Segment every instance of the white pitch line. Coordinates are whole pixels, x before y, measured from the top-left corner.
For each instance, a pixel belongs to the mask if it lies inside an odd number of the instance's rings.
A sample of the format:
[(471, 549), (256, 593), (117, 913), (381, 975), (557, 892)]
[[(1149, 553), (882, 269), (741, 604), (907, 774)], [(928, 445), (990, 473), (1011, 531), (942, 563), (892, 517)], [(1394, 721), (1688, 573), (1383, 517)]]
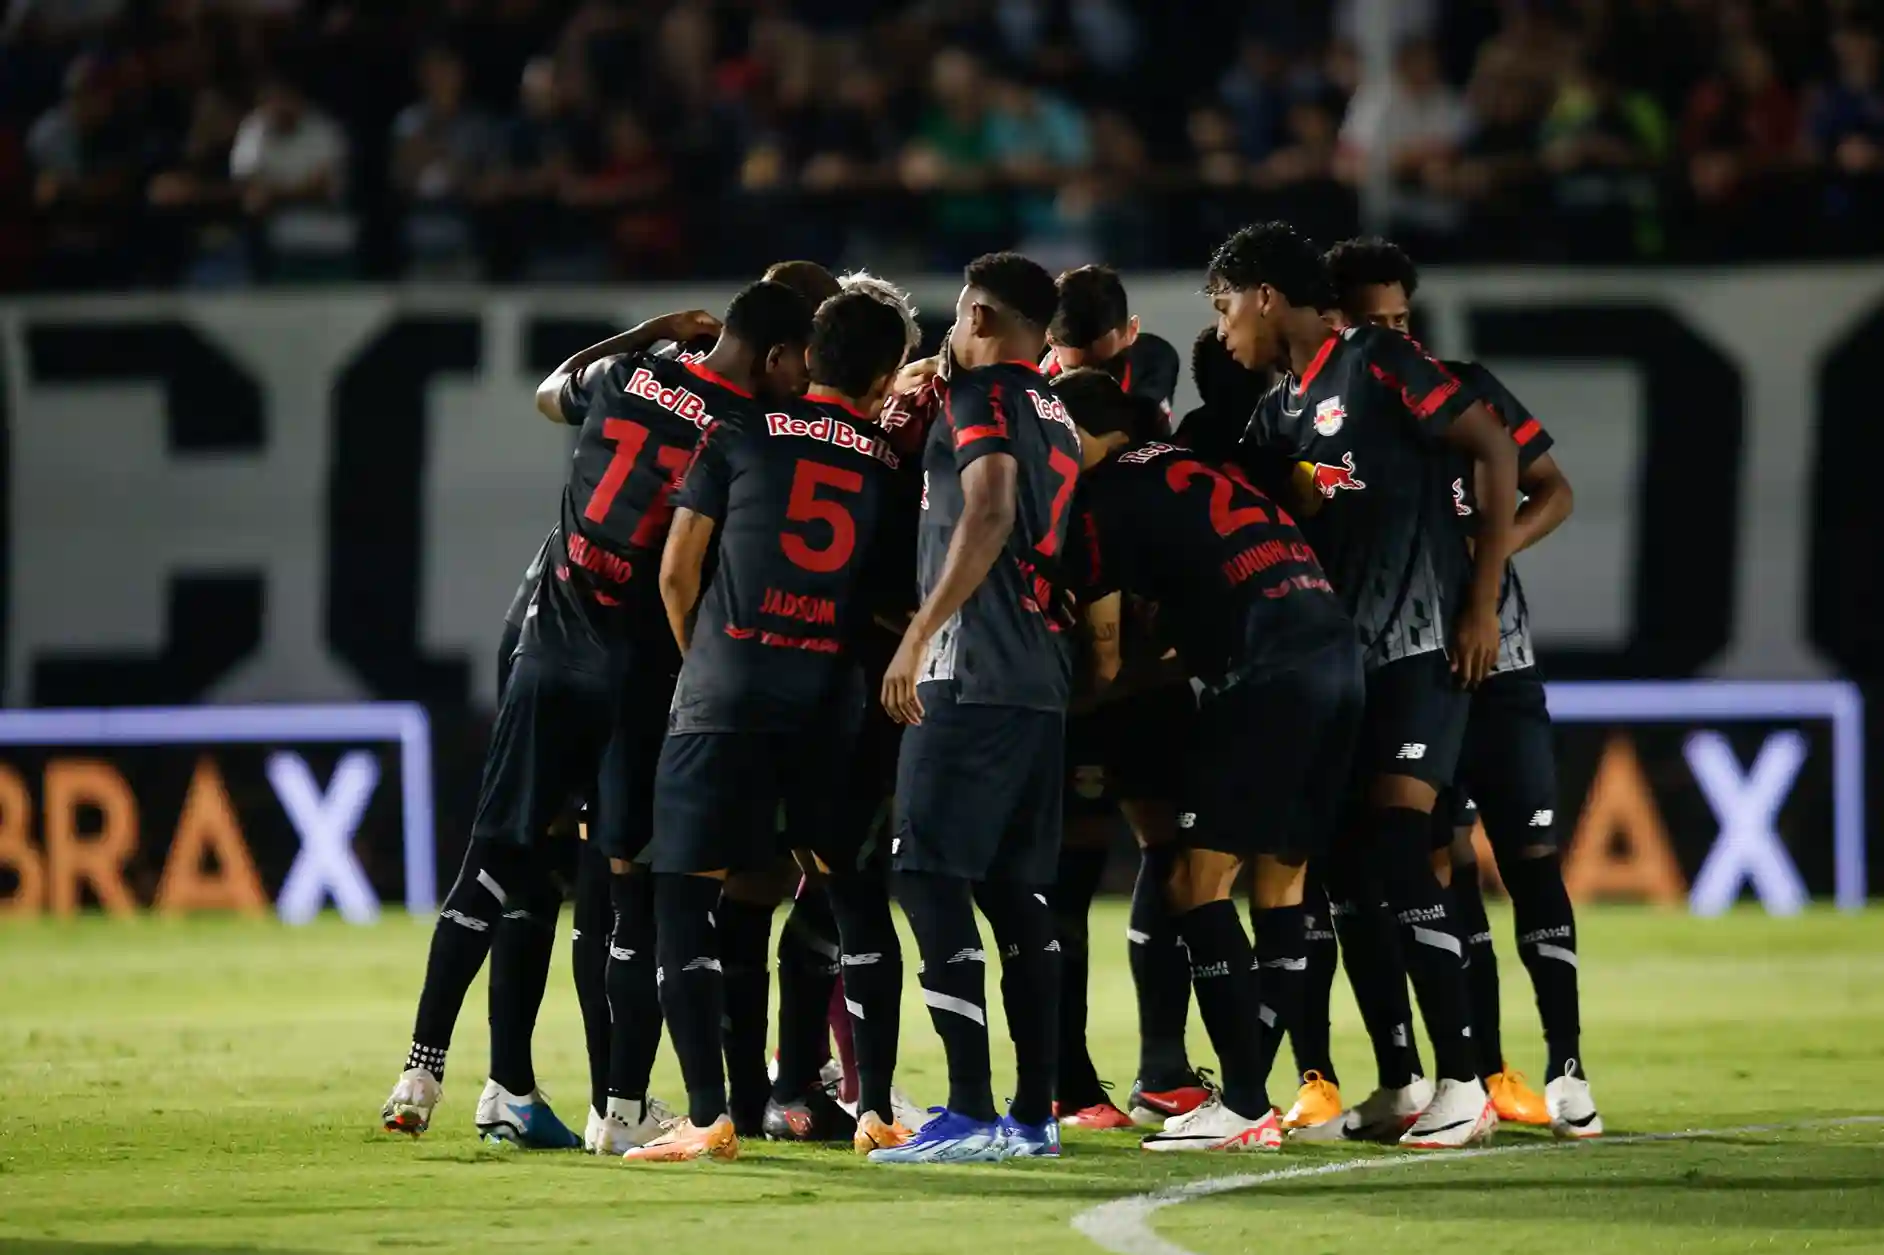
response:
[(1746, 1135), (1854, 1125), (1884, 1124), (1884, 1115), (1865, 1115), (1798, 1122), (1615, 1136), (1576, 1142), (1546, 1142), (1439, 1153), (1425, 1153), (1350, 1160), (1257, 1173), (1206, 1178), (1104, 1203), (1075, 1215), (1071, 1227), (1113, 1255), (1197, 1255), (1159, 1236), (1151, 1226), (1151, 1219), (1161, 1209), (1201, 1198), (1287, 1180), (1321, 1177), (1423, 1164), (1431, 1165), (1461, 1160), (1553, 1151), (1586, 1150), (1609, 1146)]

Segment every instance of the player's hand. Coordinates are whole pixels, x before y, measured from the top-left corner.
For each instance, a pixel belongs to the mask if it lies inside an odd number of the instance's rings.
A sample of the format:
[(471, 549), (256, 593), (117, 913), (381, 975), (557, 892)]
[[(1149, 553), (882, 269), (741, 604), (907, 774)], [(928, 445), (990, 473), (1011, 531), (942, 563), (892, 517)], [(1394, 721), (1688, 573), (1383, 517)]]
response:
[(940, 359), (936, 357), (927, 357), (906, 363), (898, 373), (891, 387), (892, 394), (899, 394), (913, 391), (938, 374), (940, 369)]
[(1496, 606), (1469, 608), (1456, 624), (1451, 659), (1451, 668), (1463, 688), (1474, 688), (1492, 673), (1497, 661), (1501, 635)]
[(886, 672), (881, 687), (880, 700), (886, 712), (896, 723), (914, 726), (921, 722), (924, 711), (917, 693), (917, 681), (926, 644), (911, 631), (906, 631)]
[(668, 314), (664, 318), (664, 337), (680, 344), (684, 344), (693, 339), (719, 335), (722, 325), (720, 319), (705, 310), (693, 310)]

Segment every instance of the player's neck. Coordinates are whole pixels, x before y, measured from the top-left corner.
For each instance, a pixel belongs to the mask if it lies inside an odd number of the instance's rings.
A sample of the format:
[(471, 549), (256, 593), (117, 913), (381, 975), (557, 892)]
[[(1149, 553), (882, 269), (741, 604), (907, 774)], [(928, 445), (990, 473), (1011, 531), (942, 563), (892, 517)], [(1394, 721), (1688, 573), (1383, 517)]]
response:
[(1308, 373), (1324, 346), (1337, 334), (1318, 319), (1313, 325), (1306, 325), (1297, 332), (1287, 333), (1288, 363), (1290, 370), (1299, 380)]
[(966, 363), (971, 369), (1001, 364), (1022, 365), (1034, 370), (1045, 353), (1046, 345), (1044, 338), (1024, 341), (1018, 338), (1007, 338), (999, 341), (988, 342), (985, 351), (977, 353), (972, 363)]
[(869, 398), (853, 396), (842, 393), (833, 387), (813, 382), (806, 394), (806, 400), (837, 405), (860, 419), (870, 420), (874, 412), (868, 404)]
[(716, 376), (743, 391), (751, 392), (747, 382), (751, 365), (750, 355), (742, 345), (731, 343), (723, 335), (713, 348), (695, 363), (701, 372)]

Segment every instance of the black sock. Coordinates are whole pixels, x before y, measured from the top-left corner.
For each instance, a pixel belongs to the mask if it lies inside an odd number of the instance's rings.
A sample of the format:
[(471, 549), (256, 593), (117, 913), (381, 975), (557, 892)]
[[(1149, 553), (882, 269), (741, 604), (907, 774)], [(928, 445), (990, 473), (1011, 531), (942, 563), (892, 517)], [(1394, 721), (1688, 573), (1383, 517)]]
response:
[(612, 903), (611, 931), (606, 956), (606, 993), (611, 1025), (604, 1105), (597, 1109), (606, 1114), (620, 1101), (636, 1104), (626, 1115), (641, 1117), (662, 1029), (661, 994), (657, 977), (656, 876), (643, 868), (632, 873), (611, 874), (609, 885)]
[(895, 1119), (890, 1093), (897, 1061), (903, 969), (899, 941), (890, 910), (886, 879), (881, 869), (869, 868), (859, 871), (841, 869), (826, 884), (843, 943), (843, 983), (846, 1006), (851, 1020), (853, 1048), (858, 1076), (858, 1113), (873, 1111), (887, 1123)]
[(777, 950), (779, 995), (778, 1066), (771, 1097), (781, 1102), (795, 1101), (817, 1084), (820, 1069), (829, 1056), (829, 1016), (831, 992), (839, 974), (840, 942), (829, 899), (821, 884), (803, 883), (780, 932)]
[(1138, 1081), (1145, 1089), (1157, 1091), (1194, 1082), (1185, 1046), (1190, 994), (1190, 962), (1180, 943), (1180, 932), (1168, 900), (1168, 883), (1179, 850), (1169, 845), (1154, 845), (1142, 849), (1138, 876), (1134, 884), (1128, 927), (1128, 953), (1137, 1003), (1140, 1040)]
[(541, 882), (545, 894), (527, 905), (510, 904), (496, 927), (491, 949), (488, 1012), (491, 1049), (490, 1078), (512, 1093), (527, 1095), (536, 1089), (532, 1048), (534, 1029), (548, 981), (560, 902), (545, 877)]
[(688, 1092), (689, 1117), (697, 1127), (707, 1127), (727, 1111), (726, 1087), (722, 1061), (722, 1026), (724, 986), (714, 920), (721, 896), (721, 882), (706, 877), (664, 874), (654, 876), (659, 990), (664, 1016)]
[(1435, 1072), (1439, 1079), (1470, 1080), (1477, 1077), (1478, 1064), (1473, 1045), (1461, 943), (1448, 906), (1449, 894), (1439, 885), (1429, 858), (1431, 815), (1410, 808), (1390, 807), (1373, 812), (1371, 848), (1398, 932), (1401, 955), (1412, 983), (1435, 1055)]
[(1330, 869), (1330, 915), (1339, 940), (1339, 958), (1350, 983), (1375, 1056), (1379, 1088), (1402, 1088), (1423, 1071), (1411, 1025), (1412, 1010), (1392, 921), (1380, 900), (1379, 882), (1368, 876), (1350, 877)]
[(1261, 1076), (1266, 1086), (1284, 1035), (1295, 1036), (1302, 1017), (1308, 962), (1305, 934), (1306, 906), (1299, 904), (1252, 911), (1261, 1000), (1259, 1013), (1262, 1024)]
[(1456, 927), (1465, 947), (1466, 976), (1480, 1076), (1486, 1078), (1503, 1069), (1500, 992), (1496, 954), (1479, 879), (1479, 863), (1453, 861), (1451, 892), (1456, 915)]
[(964, 879), (927, 873), (902, 872), (898, 876), (898, 893), (918, 945), (920, 957), (919, 980), (934, 1028), (944, 1045), (949, 1077), (948, 1110), (986, 1123), (994, 1120), (989, 1044), (986, 1024), (985, 955), (975, 920), (970, 883)]
[(1572, 907), (1564, 886), (1559, 855), (1554, 852), (1548, 856), (1510, 859), (1508, 868), (1501, 868), (1512, 902), (1520, 956), (1531, 978), (1548, 1051), (1546, 1079), (1554, 1079), (1567, 1073), (1582, 1078), (1576, 928)]
[(1089, 930), (1091, 907), (1107, 864), (1108, 850), (1103, 846), (1064, 845), (1060, 854), (1057, 879), (1049, 894), (1061, 951), (1057, 1081), (1058, 1098), (1064, 1111), (1073, 1112), (1106, 1100), (1091, 1056), (1087, 1039), (1090, 955)]
[[(579, 851), (570, 950), (574, 984), (583, 1025), (591, 1085), (591, 1106), (594, 1111), (605, 1115), (607, 1108), (611, 1023), (607, 978), (610, 937), (613, 927), (613, 909), (610, 898), (608, 859), (584, 840)], [(652, 954), (646, 957), (651, 974)]]
[(503, 880), (511, 865), (528, 852), (496, 842), (473, 840), (468, 847), (458, 875), (444, 902), (434, 928), (405, 1069), (424, 1068), (442, 1082), (446, 1058), (457, 1019), (470, 986), (490, 950), (494, 928), (502, 914)]
[(1302, 1002), (1298, 1020), (1288, 1028), (1298, 1077), (1313, 1071), (1332, 1084), (1339, 1085), (1331, 1054), (1331, 995), (1339, 960), (1336, 936), (1329, 912), (1327, 897), (1318, 879), (1311, 876), (1303, 917), (1307, 967), (1302, 985)]
[(1261, 1021), (1258, 1014), (1259, 992), (1252, 951), (1235, 904), (1225, 899), (1197, 907), (1180, 917), (1200, 1012), (1223, 1073), (1222, 1100), (1230, 1110), (1247, 1119), (1258, 1119), (1270, 1109), (1261, 1069)]
[(1009, 1110), (1013, 1119), (1021, 1124), (1038, 1125), (1052, 1117), (1057, 1062), (1061, 957), (1050, 908), (1032, 887), (997, 880), (976, 886), (973, 896), (989, 922), (1001, 951), (1003, 1003), (1016, 1060), (1016, 1083)]
[(740, 1132), (756, 1134), (762, 1127), (765, 1108), (771, 1089), (766, 1066), (766, 1055), (770, 977), (769, 957), (771, 922), (775, 907), (723, 897), (715, 915), (724, 975), (724, 1047), (729, 1093), (729, 1109)]

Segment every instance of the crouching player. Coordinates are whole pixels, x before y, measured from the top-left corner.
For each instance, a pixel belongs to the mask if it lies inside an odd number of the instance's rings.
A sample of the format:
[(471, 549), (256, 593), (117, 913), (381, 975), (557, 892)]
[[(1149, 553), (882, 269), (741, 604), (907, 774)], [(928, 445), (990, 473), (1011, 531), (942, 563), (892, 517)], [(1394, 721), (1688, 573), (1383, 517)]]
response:
[[(1117, 590), (1154, 599), (1199, 697), (1179, 792), (1179, 855), (1169, 884), (1199, 1008), (1223, 1072), (1223, 1090), (1143, 1141), (1147, 1150), (1259, 1150), (1279, 1147), (1283, 1133), (1265, 1087), (1280, 1037), (1299, 1015), (1305, 956), (1303, 901), (1307, 858), (1326, 849), (1345, 789), (1364, 699), (1361, 655), (1352, 623), (1292, 520), (1231, 464), (1206, 461), (1172, 444), (1141, 441), (1157, 414), (1101, 377), (1076, 370), (1058, 381), (1055, 389), (1080, 427), (1085, 461), (1071, 552), (1095, 597), (1087, 611), (1100, 683), (1117, 674)], [(1244, 861), (1254, 861), (1254, 951), (1230, 892)]]

